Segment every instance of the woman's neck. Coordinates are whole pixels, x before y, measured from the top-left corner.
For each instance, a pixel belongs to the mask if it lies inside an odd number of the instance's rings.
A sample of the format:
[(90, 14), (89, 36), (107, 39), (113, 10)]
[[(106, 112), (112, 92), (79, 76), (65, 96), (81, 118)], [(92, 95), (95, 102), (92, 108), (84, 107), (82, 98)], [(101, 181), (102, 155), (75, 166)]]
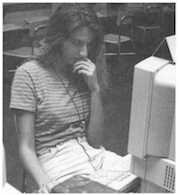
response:
[(63, 78), (70, 78), (72, 74), (66, 67), (66, 65), (59, 59), (60, 60), (55, 60), (57, 61), (52, 64), (53, 68), (56, 73), (57, 74)]
[(65, 66), (60, 60), (58, 61), (55, 62), (57, 63), (52, 64), (53, 73), (54, 73), (53, 75), (57, 78), (59, 79), (59, 77), (62, 79), (68, 79), (71, 83), (72, 84), (79, 88), (79, 87), (82, 88), (83, 87), (87, 88), (87, 86), (82, 75), (78, 75), (74, 73), (70, 70), (66, 68), (66, 64)]

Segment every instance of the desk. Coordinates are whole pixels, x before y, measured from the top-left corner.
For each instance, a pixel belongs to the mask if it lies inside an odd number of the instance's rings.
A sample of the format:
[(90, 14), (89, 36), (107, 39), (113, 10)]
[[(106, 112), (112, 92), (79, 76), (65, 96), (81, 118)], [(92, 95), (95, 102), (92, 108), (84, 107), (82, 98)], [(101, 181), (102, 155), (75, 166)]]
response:
[(14, 24), (3, 24), (3, 32), (6, 32), (20, 29), (23, 28), (21, 26)]
[(49, 16), (38, 16), (40, 17), (37, 16), (35, 17), (25, 18), (25, 22), (28, 24), (33, 24), (34, 23), (48, 21), (49, 20)]

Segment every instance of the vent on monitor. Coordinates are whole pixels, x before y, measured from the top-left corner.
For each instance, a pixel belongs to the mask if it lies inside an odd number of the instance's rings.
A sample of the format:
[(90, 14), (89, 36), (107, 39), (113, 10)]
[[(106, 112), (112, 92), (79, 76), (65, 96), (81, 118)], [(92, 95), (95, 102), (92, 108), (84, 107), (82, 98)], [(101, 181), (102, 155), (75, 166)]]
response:
[(164, 180), (164, 187), (169, 190), (173, 192), (175, 191), (175, 168), (168, 165), (167, 164), (166, 168)]

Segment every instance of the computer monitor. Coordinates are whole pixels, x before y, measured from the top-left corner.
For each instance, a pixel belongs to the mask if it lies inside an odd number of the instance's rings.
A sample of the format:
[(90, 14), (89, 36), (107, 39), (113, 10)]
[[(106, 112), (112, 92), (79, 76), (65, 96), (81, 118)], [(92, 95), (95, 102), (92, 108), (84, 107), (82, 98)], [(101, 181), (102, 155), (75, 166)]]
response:
[(175, 65), (168, 60), (153, 56), (152, 56), (142, 61), (135, 66), (134, 73), (133, 87), (132, 98), (131, 110), (130, 123), (128, 146), (128, 152), (137, 157), (142, 159), (149, 155), (160, 157), (170, 158), (175, 161), (175, 130), (173, 130), (174, 126), (175, 116)]
[(175, 47), (175, 36), (171, 36), (164, 39), (153, 55), (135, 65), (134, 73), (132, 97), (128, 147), (128, 153), (132, 154), (131, 167), (131, 173), (141, 178), (140, 193), (146, 193), (175, 192), (175, 171), (176, 167), (175, 162), (175, 109), (176, 72), (175, 64), (176, 60)]

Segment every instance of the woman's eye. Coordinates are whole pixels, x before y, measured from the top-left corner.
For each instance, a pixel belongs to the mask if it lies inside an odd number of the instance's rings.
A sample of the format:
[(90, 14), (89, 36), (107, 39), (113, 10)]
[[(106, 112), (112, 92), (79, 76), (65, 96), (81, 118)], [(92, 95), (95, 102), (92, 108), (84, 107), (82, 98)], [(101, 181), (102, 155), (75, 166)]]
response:
[(73, 44), (76, 45), (80, 45), (79, 41), (73, 41)]

